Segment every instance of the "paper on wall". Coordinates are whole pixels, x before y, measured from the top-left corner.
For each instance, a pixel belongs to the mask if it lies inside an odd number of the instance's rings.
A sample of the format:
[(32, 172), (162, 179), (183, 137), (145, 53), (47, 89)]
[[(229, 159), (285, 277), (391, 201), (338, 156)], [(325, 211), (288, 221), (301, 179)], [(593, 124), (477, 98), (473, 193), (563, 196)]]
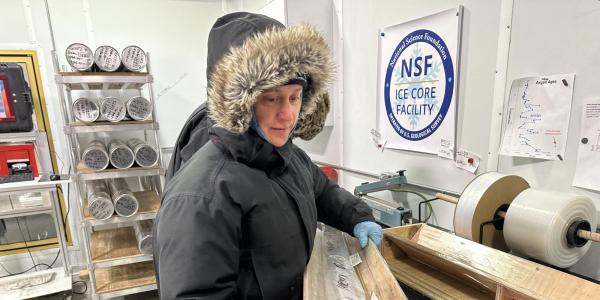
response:
[(506, 117), (503, 136), (500, 151), (501, 155), (528, 157), (553, 160), (562, 160), (565, 152), (575, 74), (561, 74), (548, 76), (519, 78), (513, 81), (510, 91), (508, 104), (504, 111)]
[(596, 190), (600, 191), (600, 165), (600, 98), (585, 102), (582, 112), (581, 125), (581, 132), (579, 140), (578, 154), (575, 174), (572, 185), (579, 187)]
[(450, 140), (444, 139), (442, 138), (440, 142), (440, 148), (437, 156), (447, 159), (454, 159), (454, 145), (452, 141)]
[(455, 163), (457, 167), (465, 170), (475, 174), (479, 166), (480, 162), (480, 156), (475, 153), (467, 151), (463, 149), (459, 149), (456, 153), (456, 158)]

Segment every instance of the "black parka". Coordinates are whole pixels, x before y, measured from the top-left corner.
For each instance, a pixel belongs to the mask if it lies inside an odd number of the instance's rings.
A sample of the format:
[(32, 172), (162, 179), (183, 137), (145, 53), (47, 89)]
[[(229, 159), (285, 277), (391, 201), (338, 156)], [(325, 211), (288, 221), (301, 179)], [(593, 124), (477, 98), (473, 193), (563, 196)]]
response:
[(328, 87), (334, 69), (329, 48), (320, 34), (311, 26), (303, 25), (286, 28), (276, 21), (261, 15), (239, 12), (224, 16), (215, 23), (209, 37), (208, 82), (207, 105), (197, 109), (190, 118), (178, 138), (168, 174), (172, 177), (166, 185), (154, 229), (154, 258), (160, 296), (164, 299), (300, 299), (302, 295), (303, 272), (311, 253), (318, 220), (351, 234), (356, 223), (373, 219), (370, 208), (362, 201), (327, 179), (309, 157), (290, 140), (283, 147), (275, 148), (249, 129), (257, 96), (267, 89), (283, 85), (300, 76), (307, 79), (307, 87), (303, 88), (302, 106), (293, 136), (309, 140), (321, 131), (329, 108)]
[(373, 219), (370, 208), (359, 199), (329, 180), (304, 152), (291, 142), (280, 148), (275, 148), (251, 131), (241, 135), (231, 133), (222, 128), (210, 129), (211, 141), (199, 150), (171, 181), (166, 190), (161, 209), (156, 219), (155, 256), (161, 299), (301, 299), (302, 277), (312, 249), (317, 219), (351, 234), (356, 223)]

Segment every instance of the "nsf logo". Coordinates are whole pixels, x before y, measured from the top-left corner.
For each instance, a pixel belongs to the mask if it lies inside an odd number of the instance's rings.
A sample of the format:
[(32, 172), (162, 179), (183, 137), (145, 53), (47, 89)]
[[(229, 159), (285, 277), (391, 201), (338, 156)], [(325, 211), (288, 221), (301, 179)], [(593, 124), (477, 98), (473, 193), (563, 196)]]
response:
[(387, 117), (395, 131), (403, 138), (414, 141), (423, 140), (435, 132), (441, 125), (448, 111), (453, 97), (454, 83), (454, 72), (452, 60), (445, 43), (437, 34), (429, 30), (416, 30), (408, 35), (399, 42), (393, 53), (387, 66), (385, 77), (384, 96)]

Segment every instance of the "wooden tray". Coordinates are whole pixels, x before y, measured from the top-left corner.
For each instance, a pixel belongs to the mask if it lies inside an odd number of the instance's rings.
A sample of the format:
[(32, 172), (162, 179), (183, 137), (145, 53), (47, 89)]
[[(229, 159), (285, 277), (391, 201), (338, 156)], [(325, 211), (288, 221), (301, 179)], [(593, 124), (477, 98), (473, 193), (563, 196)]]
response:
[(397, 279), (414, 289), (433, 299), (596, 299), (600, 294), (600, 285), (492, 248), (468, 240), (423, 224), (384, 229), (384, 240), (382, 244), (382, 253)]

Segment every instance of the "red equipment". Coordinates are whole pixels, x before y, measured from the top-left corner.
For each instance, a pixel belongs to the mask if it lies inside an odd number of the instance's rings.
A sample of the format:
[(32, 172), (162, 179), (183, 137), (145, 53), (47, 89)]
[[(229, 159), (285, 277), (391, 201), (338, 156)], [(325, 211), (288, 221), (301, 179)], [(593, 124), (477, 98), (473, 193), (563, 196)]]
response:
[[(4, 177), (2, 181), (7, 182), (14, 181), (33, 180), (33, 177), (37, 177), (38, 175), (37, 163), (35, 157), (34, 144), (6, 144), (4, 145), (0, 145), (0, 177)], [(21, 176), (24, 174), (30, 174), (34, 176)], [(14, 180), (11, 180), (11, 176)]]

